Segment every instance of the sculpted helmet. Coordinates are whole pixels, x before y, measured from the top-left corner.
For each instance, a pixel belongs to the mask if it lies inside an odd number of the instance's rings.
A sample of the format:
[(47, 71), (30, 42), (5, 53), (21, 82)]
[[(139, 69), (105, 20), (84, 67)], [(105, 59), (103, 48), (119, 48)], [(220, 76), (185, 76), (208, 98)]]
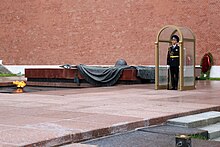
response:
[(127, 62), (123, 59), (121, 59), (117, 60), (117, 62), (115, 64), (116, 68), (118, 66), (127, 66)]

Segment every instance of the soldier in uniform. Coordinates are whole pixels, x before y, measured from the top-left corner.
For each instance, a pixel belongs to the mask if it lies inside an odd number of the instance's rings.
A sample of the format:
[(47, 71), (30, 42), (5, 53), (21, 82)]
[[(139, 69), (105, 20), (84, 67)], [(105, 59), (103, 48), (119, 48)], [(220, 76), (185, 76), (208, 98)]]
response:
[(178, 88), (179, 71), (179, 53), (180, 49), (178, 45), (179, 39), (180, 38), (176, 35), (174, 35), (171, 37), (171, 41), (172, 45), (168, 48), (167, 61), (167, 65), (169, 65), (170, 69), (171, 78), (172, 90), (177, 90)]

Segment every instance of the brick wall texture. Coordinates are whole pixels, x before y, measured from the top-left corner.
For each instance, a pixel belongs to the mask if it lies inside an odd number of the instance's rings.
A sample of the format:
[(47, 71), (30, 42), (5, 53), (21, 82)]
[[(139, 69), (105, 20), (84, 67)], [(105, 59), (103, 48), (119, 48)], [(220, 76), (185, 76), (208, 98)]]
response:
[(154, 44), (158, 31), (164, 26), (168, 24), (179, 26), (185, 26), (191, 29), (194, 33), (196, 37), (196, 64), (199, 64), (202, 56), (207, 52), (213, 53), (215, 65), (220, 65), (220, 5), (219, 0), (1, 0), (0, 9), (0, 58), (4, 64), (29, 65), (56, 65), (68, 63), (71, 64), (89, 64), (102, 65), (115, 64), (116, 60), (122, 58), (126, 60), (128, 64), (141, 65), (154, 65)]

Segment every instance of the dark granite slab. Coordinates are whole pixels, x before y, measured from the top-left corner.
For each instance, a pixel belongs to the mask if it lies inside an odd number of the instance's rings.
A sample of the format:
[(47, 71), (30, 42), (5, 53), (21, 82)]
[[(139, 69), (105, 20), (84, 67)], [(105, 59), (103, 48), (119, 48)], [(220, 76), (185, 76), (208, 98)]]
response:
[(86, 144), (95, 145), (102, 147), (143, 147), (175, 147), (175, 136), (171, 135), (160, 134), (156, 133), (152, 133), (140, 131), (134, 131), (126, 133), (117, 135), (115, 135), (106, 137), (94, 140), (87, 141), (82, 143), (82, 144)]

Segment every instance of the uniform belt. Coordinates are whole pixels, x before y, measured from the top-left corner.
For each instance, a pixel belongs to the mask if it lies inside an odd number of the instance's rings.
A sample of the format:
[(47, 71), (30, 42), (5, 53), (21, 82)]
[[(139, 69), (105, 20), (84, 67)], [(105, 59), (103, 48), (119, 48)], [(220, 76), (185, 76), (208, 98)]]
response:
[(180, 56), (170, 56), (170, 58), (178, 58)]

